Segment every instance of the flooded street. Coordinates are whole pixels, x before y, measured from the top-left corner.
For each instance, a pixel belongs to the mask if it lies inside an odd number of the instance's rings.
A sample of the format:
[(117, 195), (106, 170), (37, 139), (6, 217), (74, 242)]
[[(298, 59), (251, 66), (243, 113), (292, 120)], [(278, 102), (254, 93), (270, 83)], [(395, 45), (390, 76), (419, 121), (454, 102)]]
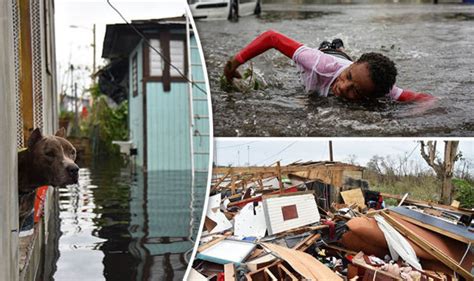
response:
[(59, 251), (52, 254), (49, 263), (52, 278), (45, 273), (47, 280), (181, 280), (184, 275), (198, 229), (204, 202), (207, 174), (196, 175), (193, 188), (191, 171), (167, 171), (132, 174), (130, 165), (125, 165), (118, 159), (96, 161), (88, 167), (80, 170), (79, 186), (73, 185), (59, 189), (59, 219), (55, 224), (61, 229), (55, 234), (50, 234)]
[[(214, 124), (214, 135), (219, 136), (438, 136), (474, 136), (474, 131), (474, 66), (474, 39), (473, 35), (474, 9), (473, 5), (391, 4), (381, 4), (321, 5), (314, 1), (306, 1), (299, 5), (283, 3), (271, 4), (263, 4), (261, 16), (243, 17), (236, 23), (223, 20), (198, 21), (197, 23), (206, 59), (211, 87)], [(394, 60), (398, 68), (397, 85), (404, 89), (430, 93), (439, 98), (435, 105), (421, 110), (416, 104), (403, 104), (384, 100), (375, 105), (350, 104), (335, 97), (321, 98), (307, 94), (302, 86), (294, 63), (276, 51), (270, 51), (252, 60), (253, 70), (262, 75), (269, 86), (263, 90), (253, 90), (248, 93), (227, 93), (220, 89), (219, 81), (225, 62), (254, 38), (267, 29), (274, 29), (316, 49), (323, 40), (331, 40), (338, 37), (344, 40), (347, 52), (355, 58), (366, 52), (380, 52)], [(248, 67), (248, 63), (238, 68), (242, 71)]]

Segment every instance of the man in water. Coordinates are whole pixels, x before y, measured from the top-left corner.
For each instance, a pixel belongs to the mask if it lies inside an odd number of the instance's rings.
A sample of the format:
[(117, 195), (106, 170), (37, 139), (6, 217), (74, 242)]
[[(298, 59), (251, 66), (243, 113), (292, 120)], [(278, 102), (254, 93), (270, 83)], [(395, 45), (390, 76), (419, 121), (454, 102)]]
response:
[[(395, 86), (397, 71), (393, 62), (384, 55), (377, 53), (364, 53), (355, 63), (347, 59), (325, 53), (320, 50), (307, 47), (303, 44), (273, 30), (269, 30), (260, 35), (233, 57), (226, 65), (224, 69), (224, 74), (228, 82), (232, 82), (233, 78), (242, 78), (237, 69), (240, 65), (273, 47), (295, 62), (298, 68), (302, 73), (302, 79), (307, 92), (316, 92), (321, 96), (327, 96), (331, 94), (353, 101), (373, 100), (387, 95), (393, 100), (406, 102), (435, 100), (432, 95), (424, 93), (418, 93), (408, 90), (404, 90)], [(341, 40), (340, 45), (335, 48), (340, 50), (343, 45)]]

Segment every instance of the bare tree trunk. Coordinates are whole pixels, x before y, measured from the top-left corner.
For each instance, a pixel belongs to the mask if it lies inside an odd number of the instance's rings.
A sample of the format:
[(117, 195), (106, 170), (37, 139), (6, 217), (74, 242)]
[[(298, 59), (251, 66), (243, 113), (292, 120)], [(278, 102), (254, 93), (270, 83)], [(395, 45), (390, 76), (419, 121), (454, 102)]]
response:
[(445, 141), (444, 169), (443, 179), (442, 194), (442, 202), (445, 204), (449, 204), (452, 202), (453, 192), (452, 180), (454, 167), (454, 164), (457, 159), (457, 150), (459, 141)]
[(436, 141), (428, 141), (425, 145), (425, 142), (421, 141), (421, 155), (428, 165), (433, 168), (436, 174), (437, 178), (441, 181), (442, 185), (441, 190), (441, 199), (442, 203), (448, 205), (451, 203), (453, 195), (452, 176), (453, 178), (454, 163), (458, 160), (459, 156), (457, 152), (459, 143), (459, 141), (445, 141), (445, 146), (444, 161), (442, 162), (436, 155)]

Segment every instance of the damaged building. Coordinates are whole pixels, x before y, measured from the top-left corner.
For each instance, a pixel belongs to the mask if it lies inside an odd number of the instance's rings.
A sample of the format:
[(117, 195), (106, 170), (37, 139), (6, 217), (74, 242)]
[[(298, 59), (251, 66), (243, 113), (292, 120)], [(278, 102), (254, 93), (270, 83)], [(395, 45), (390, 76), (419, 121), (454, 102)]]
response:
[[(448, 206), (411, 199), (408, 194), (400, 196), (372, 191), (367, 182), (363, 180), (364, 167), (344, 163), (324, 161), (318, 162), (293, 163), (285, 166), (275, 165), (267, 167), (214, 167), (214, 174), (204, 227), (199, 246), (190, 274), (189, 280), (473, 280), (473, 265), (474, 257), (472, 243), (474, 236), (472, 224), (474, 211), (453, 206)], [(388, 197), (397, 202), (396, 206), (386, 206), (385, 201)]]

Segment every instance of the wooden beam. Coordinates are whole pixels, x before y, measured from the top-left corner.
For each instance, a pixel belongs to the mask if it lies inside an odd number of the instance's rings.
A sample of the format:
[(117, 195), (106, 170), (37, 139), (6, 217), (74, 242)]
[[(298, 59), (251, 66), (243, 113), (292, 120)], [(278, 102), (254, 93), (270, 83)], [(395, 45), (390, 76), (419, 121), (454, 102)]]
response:
[[(474, 211), (469, 209), (461, 208), (455, 208), (451, 206), (439, 204), (434, 202), (430, 202), (406, 198), (404, 202), (414, 205), (426, 206), (431, 207), (445, 209), (462, 214), (467, 215), (469, 216), (474, 215)], [(403, 196), (397, 195), (395, 195), (387, 193), (381, 193), (379, 194), (383, 197), (392, 198), (397, 200), (401, 200)]]
[(228, 235), (225, 235), (218, 237), (214, 239), (209, 242), (198, 247), (198, 252), (201, 252), (216, 244), (221, 241), (222, 241), (227, 238)]
[(379, 213), (398, 231), (417, 245), (424, 250), (440, 261), (454, 271), (458, 273), (462, 276), (468, 280), (474, 280), (474, 276), (472, 275), (453, 259), (442, 252), (438, 248), (427, 241), (397, 221), (390, 215), (384, 212)]
[(219, 180), (215, 183), (213, 185), (215, 188), (219, 186), (230, 174), (232, 171), (232, 169), (230, 169), (223, 177), (219, 178)]
[(317, 234), (310, 235), (300, 242), (293, 247), (293, 249), (302, 251), (306, 251), (310, 246), (316, 242), (316, 240), (320, 239), (321, 235), (319, 233), (315, 233)]
[(282, 178), (280, 162), (279, 160), (277, 163), (277, 175), (279, 184), (280, 192), (283, 192), (284, 188), (283, 181), (282, 183)]
[(267, 275), (272, 281), (278, 281), (278, 278), (275, 276), (274, 275), (269, 269), (268, 267), (264, 269), (264, 271)]
[[(330, 165), (320, 164), (313, 164), (315, 165), (299, 166), (282, 166), (281, 169), (282, 174), (286, 174), (294, 172), (298, 172), (316, 170), (324, 170), (328, 169), (336, 171), (346, 170), (361, 171), (365, 168), (346, 164), (334, 164)], [(269, 167), (253, 166), (248, 167), (219, 167), (213, 168), (213, 174), (226, 174), (230, 168), (233, 172), (233, 173), (237, 174), (246, 173), (256, 174), (261, 173), (261, 174), (270, 173), (276, 174), (277, 171), (277, 167)]]
[(232, 177), (231, 188), (231, 195), (234, 195), (236, 191), (236, 184), (235, 186), (236, 177)]
[(280, 273), (280, 278), (281, 276), (282, 280), (288, 280), (288, 278), (292, 281), (298, 281), (298, 278), (285, 267), (280, 263), (279, 265), (278, 263), (278, 269)]
[(21, 109), (23, 120), (23, 130), (24, 144), (26, 145), (29, 137), (34, 128), (33, 103), (33, 87), (32, 83), (33, 79), (32, 70), (32, 44), (31, 39), (30, 2), (31, 1), (21, 0), (19, 2), (20, 22), (20, 73), (19, 86), (21, 94)]
[(234, 281), (236, 280), (234, 264), (233, 263), (229, 263), (224, 265), (224, 281)]
[(333, 245), (328, 245), (330, 244), (324, 246), (327, 248), (332, 249), (337, 251), (341, 251), (351, 255), (355, 255), (354, 256), (358, 253), (354, 251), (353, 251), (340, 247)]

